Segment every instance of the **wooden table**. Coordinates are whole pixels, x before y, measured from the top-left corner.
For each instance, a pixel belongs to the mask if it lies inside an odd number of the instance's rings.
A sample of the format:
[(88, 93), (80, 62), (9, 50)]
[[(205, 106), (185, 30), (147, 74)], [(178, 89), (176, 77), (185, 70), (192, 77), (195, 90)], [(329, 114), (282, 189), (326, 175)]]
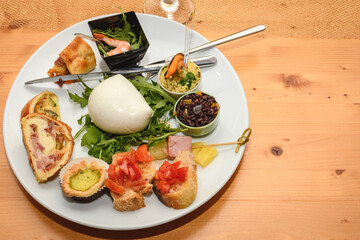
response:
[[(234, 67), (243, 85), (248, 101), (251, 127), (253, 132), (240, 165), (226, 186), (208, 202), (197, 210), (173, 222), (148, 229), (133, 231), (109, 231), (94, 229), (73, 223), (54, 214), (40, 205), (23, 189), (10, 168), (3, 145), (0, 146), (0, 239), (87, 239), (108, 238), (131, 239), (135, 238), (158, 239), (322, 239), (331, 240), (360, 239), (360, 39), (329, 39), (306, 37), (281, 38), (264, 34), (232, 42), (218, 47)], [(34, 52), (58, 32), (20, 28), (4, 28), (0, 30), (0, 84), (0, 108), (2, 113), (12, 84), (21, 68)], [(199, 33), (211, 40), (224, 36), (232, 32), (225, 29), (199, 29)]]

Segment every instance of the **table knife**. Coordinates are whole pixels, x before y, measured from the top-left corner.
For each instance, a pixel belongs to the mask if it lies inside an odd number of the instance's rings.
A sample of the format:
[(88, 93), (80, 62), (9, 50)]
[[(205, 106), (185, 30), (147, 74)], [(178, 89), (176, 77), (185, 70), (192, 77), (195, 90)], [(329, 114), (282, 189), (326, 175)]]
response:
[[(155, 64), (151, 64), (144, 66), (140, 66), (124, 68), (118, 70), (114, 70), (105, 72), (96, 72), (81, 74), (64, 75), (52, 77), (41, 78), (28, 81), (25, 82), (26, 85), (40, 83), (45, 83), (63, 81), (75, 80), (80, 79), (84, 81), (100, 80), (104, 80), (104, 75), (110, 75), (121, 74), (127, 76), (131, 75), (135, 75), (143, 73), (154, 72), (159, 71), (164, 64), (162, 63), (157, 63)], [(203, 68), (208, 67), (215, 65), (217, 61), (216, 57), (212, 56), (206, 56), (202, 57), (196, 58), (190, 60), (199, 66)]]

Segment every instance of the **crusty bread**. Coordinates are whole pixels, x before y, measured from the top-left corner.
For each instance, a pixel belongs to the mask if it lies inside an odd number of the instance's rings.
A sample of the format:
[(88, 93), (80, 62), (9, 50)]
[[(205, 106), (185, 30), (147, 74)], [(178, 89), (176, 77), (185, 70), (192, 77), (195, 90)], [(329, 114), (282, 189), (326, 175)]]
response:
[(171, 207), (177, 209), (182, 209), (188, 207), (195, 199), (197, 192), (197, 166), (194, 161), (192, 154), (188, 151), (183, 151), (178, 154), (173, 162), (181, 161), (180, 167), (188, 167), (187, 175), (184, 182), (180, 183), (172, 184), (169, 192), (163, 195), (156, 187), (160, 181), (155, 179), (153, 183), (155, 188), (154, 192), (158, 197), (166, 206)]
[(74, 142), (71, 133), (71, 128), (63, 122), (54, 119), (44, 114), (38, 113), (30, 113), (21, 119), (21, 125), (24, 144), (28, 153), (29, 161), (38, 182), (43, 182), (51, 177), (68, 162), (72, 154), (74, 146)]
[(58, 97), (57, 95), (53, 93), (48, 91), (44, 91), (33, 98), (27, 102), (27, 103), (23, 108), (21, 112), (21, 119), (27, 115), (31, 113), (42, 113), (47, 115), (57, 120), (60, 120), (60, 108), (58, 102)]
[(133, 211), (145, 207), (144, 199), (143, 194), (147, 194), (151, 192), (153, 186), (151, 183), (156, 173), (156, 167), (154, 161), (150, 161), (152, 162), (138, 163), (138, 165), (143, 171), (142, 175), (142, 179), (146, 180), (148, 182), (140, 187), (139, 191), (135, 191), (130, 188), (126, 188), (123, 194), (119, 194), (112, 192), (110, 192), (113, 199), (113, 204), (115, 209), (119, 211)]

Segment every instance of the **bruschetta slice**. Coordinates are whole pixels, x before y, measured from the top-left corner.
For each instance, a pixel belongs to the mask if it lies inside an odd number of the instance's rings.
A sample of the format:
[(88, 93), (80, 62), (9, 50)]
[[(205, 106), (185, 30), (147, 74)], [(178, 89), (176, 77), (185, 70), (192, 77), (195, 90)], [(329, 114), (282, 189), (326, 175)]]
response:
[(60, 113), (60, 109), (58, 101), (58, 97), (56, 94), (49, 91), (44, 91), (33, 98), (27, 102), (27, 103), (23, 108), (21, 112), (21, 118), (22, 118), (31, 113), (42, 113), (47, 115), (57, 120), (61, 120)]
[(157, 172), (155, 177), (153, 183), (155, 189), (155, 193), (158, 197), (166, 206), (171, 207), (177, 209), (182, 209), (187, 207), (195, 200), (197, 192), (197, 166), (194, 161), (192, 154), (188, 151), (183, 151), (178, 153), (173, 163), (172, 164), (166, 161), (164, 161)]
[(145, 204), (143, 195), (151, 192), (153, 186), (152, 182), (156, 172), (156, 167), (152, 157), (147, 150), (147, 146), (142, 144), (136, 151), (132, 149), (128, 152), (118, 153), (113, 155), (112, 165), (111, 163), (108, 170), (108, 178), (104, 184), (110, 189), (110, 193), (113, 199), (113, 205), (116, 210), (121, 211), (133, 211), (145, 207)]
[(21, 119), (21, 125), (24, 145), (25, 145), (27, 151), (30, 164), (34, 172), (36, 178), (39, 183), (45, 181), (51, 177), (67, 163), (71, 156), (74, 148), (74, 142), (71, 133), (71, 128), (66, 124), (41, 113), (30, 113)]

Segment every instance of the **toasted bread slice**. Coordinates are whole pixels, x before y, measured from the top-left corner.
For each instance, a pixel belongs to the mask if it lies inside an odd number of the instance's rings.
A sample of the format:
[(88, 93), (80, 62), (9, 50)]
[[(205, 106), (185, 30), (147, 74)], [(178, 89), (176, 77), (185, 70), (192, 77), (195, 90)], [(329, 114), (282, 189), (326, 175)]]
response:
[(28, 153), (29, 161), (38, 182), (43, 182), (51, 177), (68, 162), (72, 154), (74, 146), (74, 142), (71, 133), (71, 128), (63, 122), (54, 119), (44, 114), (38, 113), (30, 113), (21, 119), (21, 125), (24, 144)]
[(153, 186), (151, 183), (156, 173), (156, 167), (154, 161), (150, 162), (137, 164), (141, 168), (143, 172), (141, 177), (148, 182), (141, 187), (139, 191), (135, 191), (130, 188), (126, 188), (123, 194), (119, 194), (112, 192), (110, 192), (113, 199), (113, 204), (115, 209), (119, 211), (133, 211), (145, 207), (144, 199), (143, 194), (147, 194), (151, 192)]
[(185, 181), (182, 183), (178, 183), (172, 184), (169, 193), (163, 194), (156, 188), (160, 180), (154, 180), (153, 184), (155, 188), (154, 192), (158, 197), (166, 206), (171, 207), (177, 209), (182, 209), (188, 207), (195, 199), (197, 192), (197, 166), (194, 161), (192, 154), (188, 151), (183, 151), (178, 154), (173, 162), (181, 161), (179, 168), (184, 167), (188, 167), (188, 172), (187, 170)]
[(31, 113), (42, 113), (47, 115), (57, 120), (61, 120), (60, 113), (60, 109), (58, 101), (58, 96), (54, 93), (48, 91), (44, 91), (33, 98), (27, 102), (27, 103), (23, 108), (21, 112), (21, 118), (22, 118)]

